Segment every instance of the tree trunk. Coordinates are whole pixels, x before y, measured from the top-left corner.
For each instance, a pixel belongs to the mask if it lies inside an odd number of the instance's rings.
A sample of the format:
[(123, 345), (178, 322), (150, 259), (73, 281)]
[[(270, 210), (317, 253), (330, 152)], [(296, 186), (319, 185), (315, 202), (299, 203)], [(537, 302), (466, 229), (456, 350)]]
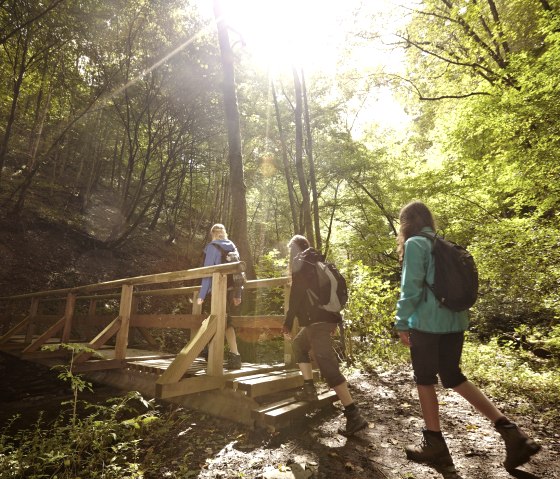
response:
[(309, 164), (309, 176), (313, 202), (313, 219), (315, 231), (316, 243), (316, 247), (320, 252), (322, 249), (322, 245), (318, 201), (318, 194), (317, 190), (315, 170), (313, 154), (313, 144), (310, 121), (309, 108), (307, 98), (307, 92), (304, 74), (302, 69), (301, 73), (301, 77), (304, 106), (304, 118), (306, 129), (307, 146), (306, 150)]
[(298, 216), (296, 199), (295, 199), (293, 183), (290, 170), (285, 136), (282, 125), (276, 92), (273, 81), (271, 83), (272, 93), (277, 123), (281, 145), (281, 150), (285, 176), (286, 180), (291, 213), (292, 217), (293, 230), (294, 234), (297, 232), (298, 226)]
[(29, 43), (28, 36), (27, 34), (23, 40), (24, 43), (22, 47), (21, 58), (19, 62), (19, 67), (14, 59), (14, 71), (15, 77), (13, 81), (12, 98), (10, 111), (5, 129), (4, 135), (0, 144), (0, 180), (6, 157), (13, 124), (15, 120), (17, 104), (19, 99), (19, 95), (25, 72), (27, 68), (27, 55)]
[(303, 126), (302, 115), (303, 107), (301, 82), (297, 70), (293, 68), (294, 87), (295, 97), (295, 109), (294, 113), (295, 117), (295, 160), (302, 200), (303, 228), (307, 238), (312, 246), (315, 246), (313, 228), (310, 209), (309, 194), (303, 166)]
[(246, 187), (244, 181), (244, 174), (242, 158), (240, 124), (235, 81), (233, 57), (227, 26), (222, 16), (221, 0), (214, 0), (214, 12), (217, 24), (218, 35), (224, 79), (223, 86), (225, 116), (228, 138), (228, 157), (230, 169), (230, 187), (232, 203), (232, 222), (231, 237), (236, 242), (241, 258), (247, 263), (247, 273), (250, 278), (254, 278), (255, 274), (253, 262), (248, 239), (247, 222)]

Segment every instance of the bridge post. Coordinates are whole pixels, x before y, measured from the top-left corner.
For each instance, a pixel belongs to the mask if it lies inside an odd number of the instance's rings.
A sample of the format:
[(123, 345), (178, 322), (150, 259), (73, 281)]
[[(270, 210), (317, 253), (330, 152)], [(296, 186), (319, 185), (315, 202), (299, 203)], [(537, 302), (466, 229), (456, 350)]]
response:
[(65, 319), (63, 331), (61, 337), (61, 342), (66, 343), (69, 341), (70, 337), (73, 317), (76, 299), (76, 294), (72, 293), (68, 293), (65, 306), (64, 319)]
[[(290, 367), (295, 364), (295, 359), (293, 353), (292, 345), (291, 341), (284, 337), (284, 361), (285, 365)], [(289, 304), (291, 285), (286, 283), (284, 286), (284, 315), (286, 314), (289, 308)], [(295, 323), (292, 329), (292, 333), (295, 327)]]
[(29, 312), (29, 323), (27, 327), (25, 339), (25, 344), (30, 344), (32, 341), (35, 328), (35, 320), (38, 312), (39, 302), (39, 298), (35, 297), (31, 299), (31, 304)]
[(128, 340), (133, 294), (133, 286), (129, 284), (122, 285), (119, 315), (121, 322), (119, 330), (117, 334), (115, 348), (115, 359), (122, 360), (126, 359), (126, 353), (128, 344)]
[(221, 273), (213, 273), (212, 278), (211, 314), (215, 316), (217, 321), (217, 327), (215, 335), (209, 344), (209, 348), (207, 374), (213, 376), (223, 376), (224, 344), (226, 320), (227, 284), (227, 276)]

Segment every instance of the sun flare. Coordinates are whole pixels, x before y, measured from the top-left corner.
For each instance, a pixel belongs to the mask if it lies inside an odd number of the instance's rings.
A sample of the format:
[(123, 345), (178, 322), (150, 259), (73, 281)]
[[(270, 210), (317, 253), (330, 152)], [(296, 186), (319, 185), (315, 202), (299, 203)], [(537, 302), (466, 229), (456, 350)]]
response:
[[(232, 40), (237, 35), (244, 41), (246, 49), (257, 65), (274, 70), (280, 69), (285, 70), (294, 66), (304, 66), (307, 71), (327, 71), (335, 66), (337, 57), (334, 53), (343, 40), (344, 30), (341, 26), (343, 3), (337, 0), (227, 0), (222, 2), (224, 17), (231, 29)], [(208, 0), (198, 0), (208, 8)]]

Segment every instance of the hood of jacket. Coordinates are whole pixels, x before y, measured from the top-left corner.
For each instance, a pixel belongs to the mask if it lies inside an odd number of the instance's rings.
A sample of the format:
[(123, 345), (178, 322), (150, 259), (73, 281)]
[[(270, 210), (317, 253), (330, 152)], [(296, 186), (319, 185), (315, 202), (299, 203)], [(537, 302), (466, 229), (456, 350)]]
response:
[(227, 239), (216, 239), (218, 240), (214, 240), (209, 244), (217, 244), (223, 248), (223, 249), (228, 252), (237, 250), (235, 245), (231, 240)]
[(314, 271), (314, 267), (309, 267), (320, 261), (324, 261), (324, 258), (315, 248), (311, 247), (296, 255), (292, 263), (292, 273), (299, 273), (304, 271), (310, 274), (311, 271)]

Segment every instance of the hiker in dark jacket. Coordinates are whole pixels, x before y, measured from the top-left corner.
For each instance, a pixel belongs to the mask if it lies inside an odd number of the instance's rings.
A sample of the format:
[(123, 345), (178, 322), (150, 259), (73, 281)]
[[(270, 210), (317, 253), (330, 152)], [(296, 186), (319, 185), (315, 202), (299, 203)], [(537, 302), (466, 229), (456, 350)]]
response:
[[(227, 365), (227, 369), (241, 369), (241, 357), (238, 350), (235, 331), (232, 324), (232, 319), (230, 313), (231, 309), (239, 306), (241, 302), (242, 288), (232, 288), (228, 288), (227, 305), (227, 311), (225, 337), (229, 348), (229, 352), (226, 357)], [(204, 266), (209, 266), (222, 264), (222, 252), (218, 245), (226, 251), (237, 251), (235, 244), (228, 237), (224, 224), (214, 224), (210, 230), (211, 242), (207, 244), (204, 250), (205, 255)], [(198, 303), (200, 306), (211, 292), (212, 286), (212, 277), (202, 278), (201, 288), (198, 299)], [(202, 354), (207, 356), (207, 349)]]
[(435, 233), (435, 222), (429, 209), (422, 202), (416, 201), (405, 206), (400, 213), (400, 228), (397, 240), (399, 256), (402, 263), (401, 290), (396, 313), (396, 328), (402, 342), (410, 348), (413, 371), (425, 425), (422, 442), (419, 446), (412, 445), (405, 448), (407, 458), (419, 462), (428, 462), (451, 466), (453, 462), (440, 428), (439, 407), (435, 387), (439, 377), (444, 388), (451, 388), (462, 396), (493, 423), (497, 431), (504, 438), (506, 450), (505, 468), (509, 471), (529, 461), (530, 457), (540, 450), (540, 446), (506, 418), (503, 414), (474, 384), (467, 380), (460, 368), (460, 363), (465, 331), (468, 326), (468, 311), (455, 312), (440, 304), (426, 284), (434, 284), (434, 263), (431, 240), (417, 234), (423, 232)]
[(293, 348), (296, 360), (304, 378), (304, 384), (302, 390), (296, 392), (295, 399), (302, 401), (315, 401), (319, 398), (314, 384), (311, 360), (309, 354), (311, 350), (320, 370), (321, 374), (329, 386), (333, 388), (344, 407), (344, 414), (347, 420), (345, 428), (340, 428), (339, 432), (345, 436), (349, 436), (365, 428), (369, 424), (362, 416), (349, 391), (347, 382), (340, 370), (337, 356), (332, 344), (332, 334), (342, 319), (340, 313), (333, 313), (311, 306), (307, 292), (309, 288), (317, 290), (317, 275), (314, 264), (318, 261), (324, 261), (323, 257), (313, 248), (309, 248), (309, 242), (304, 236), (296, 235), (290, 241), (288, 245), (290, 256), (291, 285), (289, 307), (283, 327), (284, 334), (290, 338), (294, 320), (297, 316), (301, 329), (293, 340)]

